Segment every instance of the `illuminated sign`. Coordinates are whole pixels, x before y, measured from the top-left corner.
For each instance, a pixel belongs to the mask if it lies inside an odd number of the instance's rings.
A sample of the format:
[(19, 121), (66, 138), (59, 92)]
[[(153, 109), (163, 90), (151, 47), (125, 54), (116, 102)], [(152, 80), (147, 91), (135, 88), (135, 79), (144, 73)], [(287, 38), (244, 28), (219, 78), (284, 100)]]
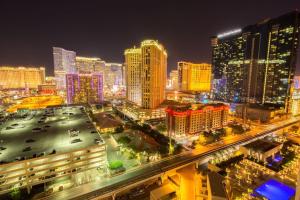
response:
[(240, 29), (237, 29), (233, 30), (220, 34), (217, 35), (217, 38), (221, 38), (231, 35), (239, 33), (243, 30)]

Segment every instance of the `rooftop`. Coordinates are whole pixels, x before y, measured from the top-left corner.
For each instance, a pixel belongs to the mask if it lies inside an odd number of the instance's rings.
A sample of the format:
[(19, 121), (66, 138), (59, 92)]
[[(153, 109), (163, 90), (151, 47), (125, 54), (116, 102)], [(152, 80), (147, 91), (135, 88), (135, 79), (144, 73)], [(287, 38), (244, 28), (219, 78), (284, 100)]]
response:
[(246, 148), (254, 150), (258, 152), (266, 152), (274, 148), (279, 146), (280, 145), (282, 144), (277, 142), (272, 142), (264, 140), (257, 140), (255, 141), (245, 145), (244, 147), (246, 147)]
[(98, 113), (94, 115), (94, 119), (95, 119), (98, 126), (100, 126), (101, 129), (106, 128), (113, 128), (121, 125), (122, 123), (114, 119), (110, 114), (104, 113)]
[(282, 109), (282, 106), (281, 105), (271, 104), (266, 103), (264, 104), (249, 104), (250, 109), (251, 108), (263, 110), (271, 110), (271, 111), (275, 110)]
[(210, 108), (223, 108), (227, 107), (227, 105), (220, 103), (206, 104), (202, 104), (198, 103), (200, 104), (177, 104), (171, 105), (167, 108), (170, 109), (173, 111), (180, 112), (184, 112), (190, 110), (200, 110)]
[[(83, 107), (79, 106), (71, 106), (69, 107), (56, 107), (39, 110), (30, 111), (22, 117), (12, 117), (5, 122), (0, 127), (0, 137), (1, 135), (0, 145), (3, 150), (0, 150), (0, 162), (12, 162), (18, 159), (26, 159), (41, 155), (41, 153), (50, 154), (54, 150), (58, 153), (63, 153), (78, 150), (96, 144), (96, 141), (103, 142), (94, 126), (92, 124)], [(74, 133), (74, 135), (70, 136), (70, 132)]]
[(226, 198), (227, 196), (226, 189), (225, 191), (225, 187), (224, 183), (223, 185), (224, 177), (217, 173), (213, 172), (209, 172), (208, 175), (208, 177), (211, 187), (210, 186), (211, 190), (212, 196), (222, 197)]

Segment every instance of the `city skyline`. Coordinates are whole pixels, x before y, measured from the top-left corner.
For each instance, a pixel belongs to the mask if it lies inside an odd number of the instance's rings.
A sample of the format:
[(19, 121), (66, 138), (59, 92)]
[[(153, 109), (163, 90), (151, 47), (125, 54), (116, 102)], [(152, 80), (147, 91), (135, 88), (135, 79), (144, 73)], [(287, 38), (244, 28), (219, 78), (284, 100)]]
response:
[(136, 1), (83, 2), (53, 1), (44, 3), (31, 1), (24, 3), (0, 3), (0, 25), (2, 32), (0, 54), (0, 200), (42, 199), (157, 200), (243, 200), (265, 199), (274, 200), (300, 200), (300, 11), (295, 0), (282, 3), (269, 0), (242, 2), (235, 0), (223, 2), (217, 1), (159, 2), (154, 1), (141, 3)]
[[(1, 2), (0, 4), (3, 9), (0, 15), (3, 21), (2, 26), (5, 31), (0, 41), (3, 46), (0, 55), (1, 65), (45, 66), (47, 74), (53, 75), (53, 62), (51, 54), (52, 47), (57, 46), (74, 51), (83, 56), (94, 57), (99, 57), (110, 62), (124, 62), (123, 50), (144, 39), (157, 39), (168, 49), (168, 72), (176, 68), (178, 61), (205, 62), (211, 63), (210, 37), (237, 28), (241, 28), (248, 24), (253, 24), (267, 18), (272, 18), (299, 8), (299, 5), (296, 0), (291, 0), (283, 3), (267, 1), (261, 2), (255, 13), (251, 12), (244, 12), (243, 8), (246, 7), (250, 10), (255, 7), (256, 2), (246, 2), (239, 6), (235, 0), (233, 4), (218, 2), (191, 2), (187, 4), (168, 2), (161, 3), (150, 20), (142, 13), (152, 12), (151, 8), (138, 3), (130, 2), (122, 3), (117, 5), (116, 2), (98, 4), (93, 2), (89, 4), (77, 3), (70, 4), (66, 3), (46, 3), (23, 3), (13, 4)], [(210, 8), (214, 8), (214, 12), (209, 12)], [(176, 14), (180, 8), (181, 15)], [(75, 15), (79, 12), (86, 15)], [(266, 9), (272, 4), (272, 9)], [(243, 15), (242, 18), (235, 17)], [(141, 16), (136, 19), (136, 15)], [(185, 29), (191, 31), (181, 31)]]

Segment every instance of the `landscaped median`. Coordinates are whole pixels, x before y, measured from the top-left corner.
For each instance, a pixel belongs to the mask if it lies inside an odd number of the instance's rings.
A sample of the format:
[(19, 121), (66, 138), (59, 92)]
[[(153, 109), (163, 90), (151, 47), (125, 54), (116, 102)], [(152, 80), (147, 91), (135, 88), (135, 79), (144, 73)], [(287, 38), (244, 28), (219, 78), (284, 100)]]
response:
[(122, 173), (126, 171), (125, 167), (123, 166), (123, 162), (119, 160), (113, 160), (115, 161), (110, 161), (109, 164), (108, 168), (109, 167), (110, 176), (114, 176)]

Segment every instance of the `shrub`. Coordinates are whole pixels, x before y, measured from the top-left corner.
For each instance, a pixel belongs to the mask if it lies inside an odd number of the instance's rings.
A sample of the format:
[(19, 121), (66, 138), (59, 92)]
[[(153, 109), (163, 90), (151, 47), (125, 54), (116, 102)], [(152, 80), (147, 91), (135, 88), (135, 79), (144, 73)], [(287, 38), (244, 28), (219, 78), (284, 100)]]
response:
[(131, 141), (131, 139), (127, 136), (123, 136), (118, 139), (118, 143), (125, 144), (129, 144)]
[(123, 167), (123, 165), (122, 161), (118, 160), (114, 161), (109, 162), (109, 168), (113, 170)]
[(115, 128), (115, 133), (120, 133), (124, 131), (124, 130), (123, 126), (120, 126)]

